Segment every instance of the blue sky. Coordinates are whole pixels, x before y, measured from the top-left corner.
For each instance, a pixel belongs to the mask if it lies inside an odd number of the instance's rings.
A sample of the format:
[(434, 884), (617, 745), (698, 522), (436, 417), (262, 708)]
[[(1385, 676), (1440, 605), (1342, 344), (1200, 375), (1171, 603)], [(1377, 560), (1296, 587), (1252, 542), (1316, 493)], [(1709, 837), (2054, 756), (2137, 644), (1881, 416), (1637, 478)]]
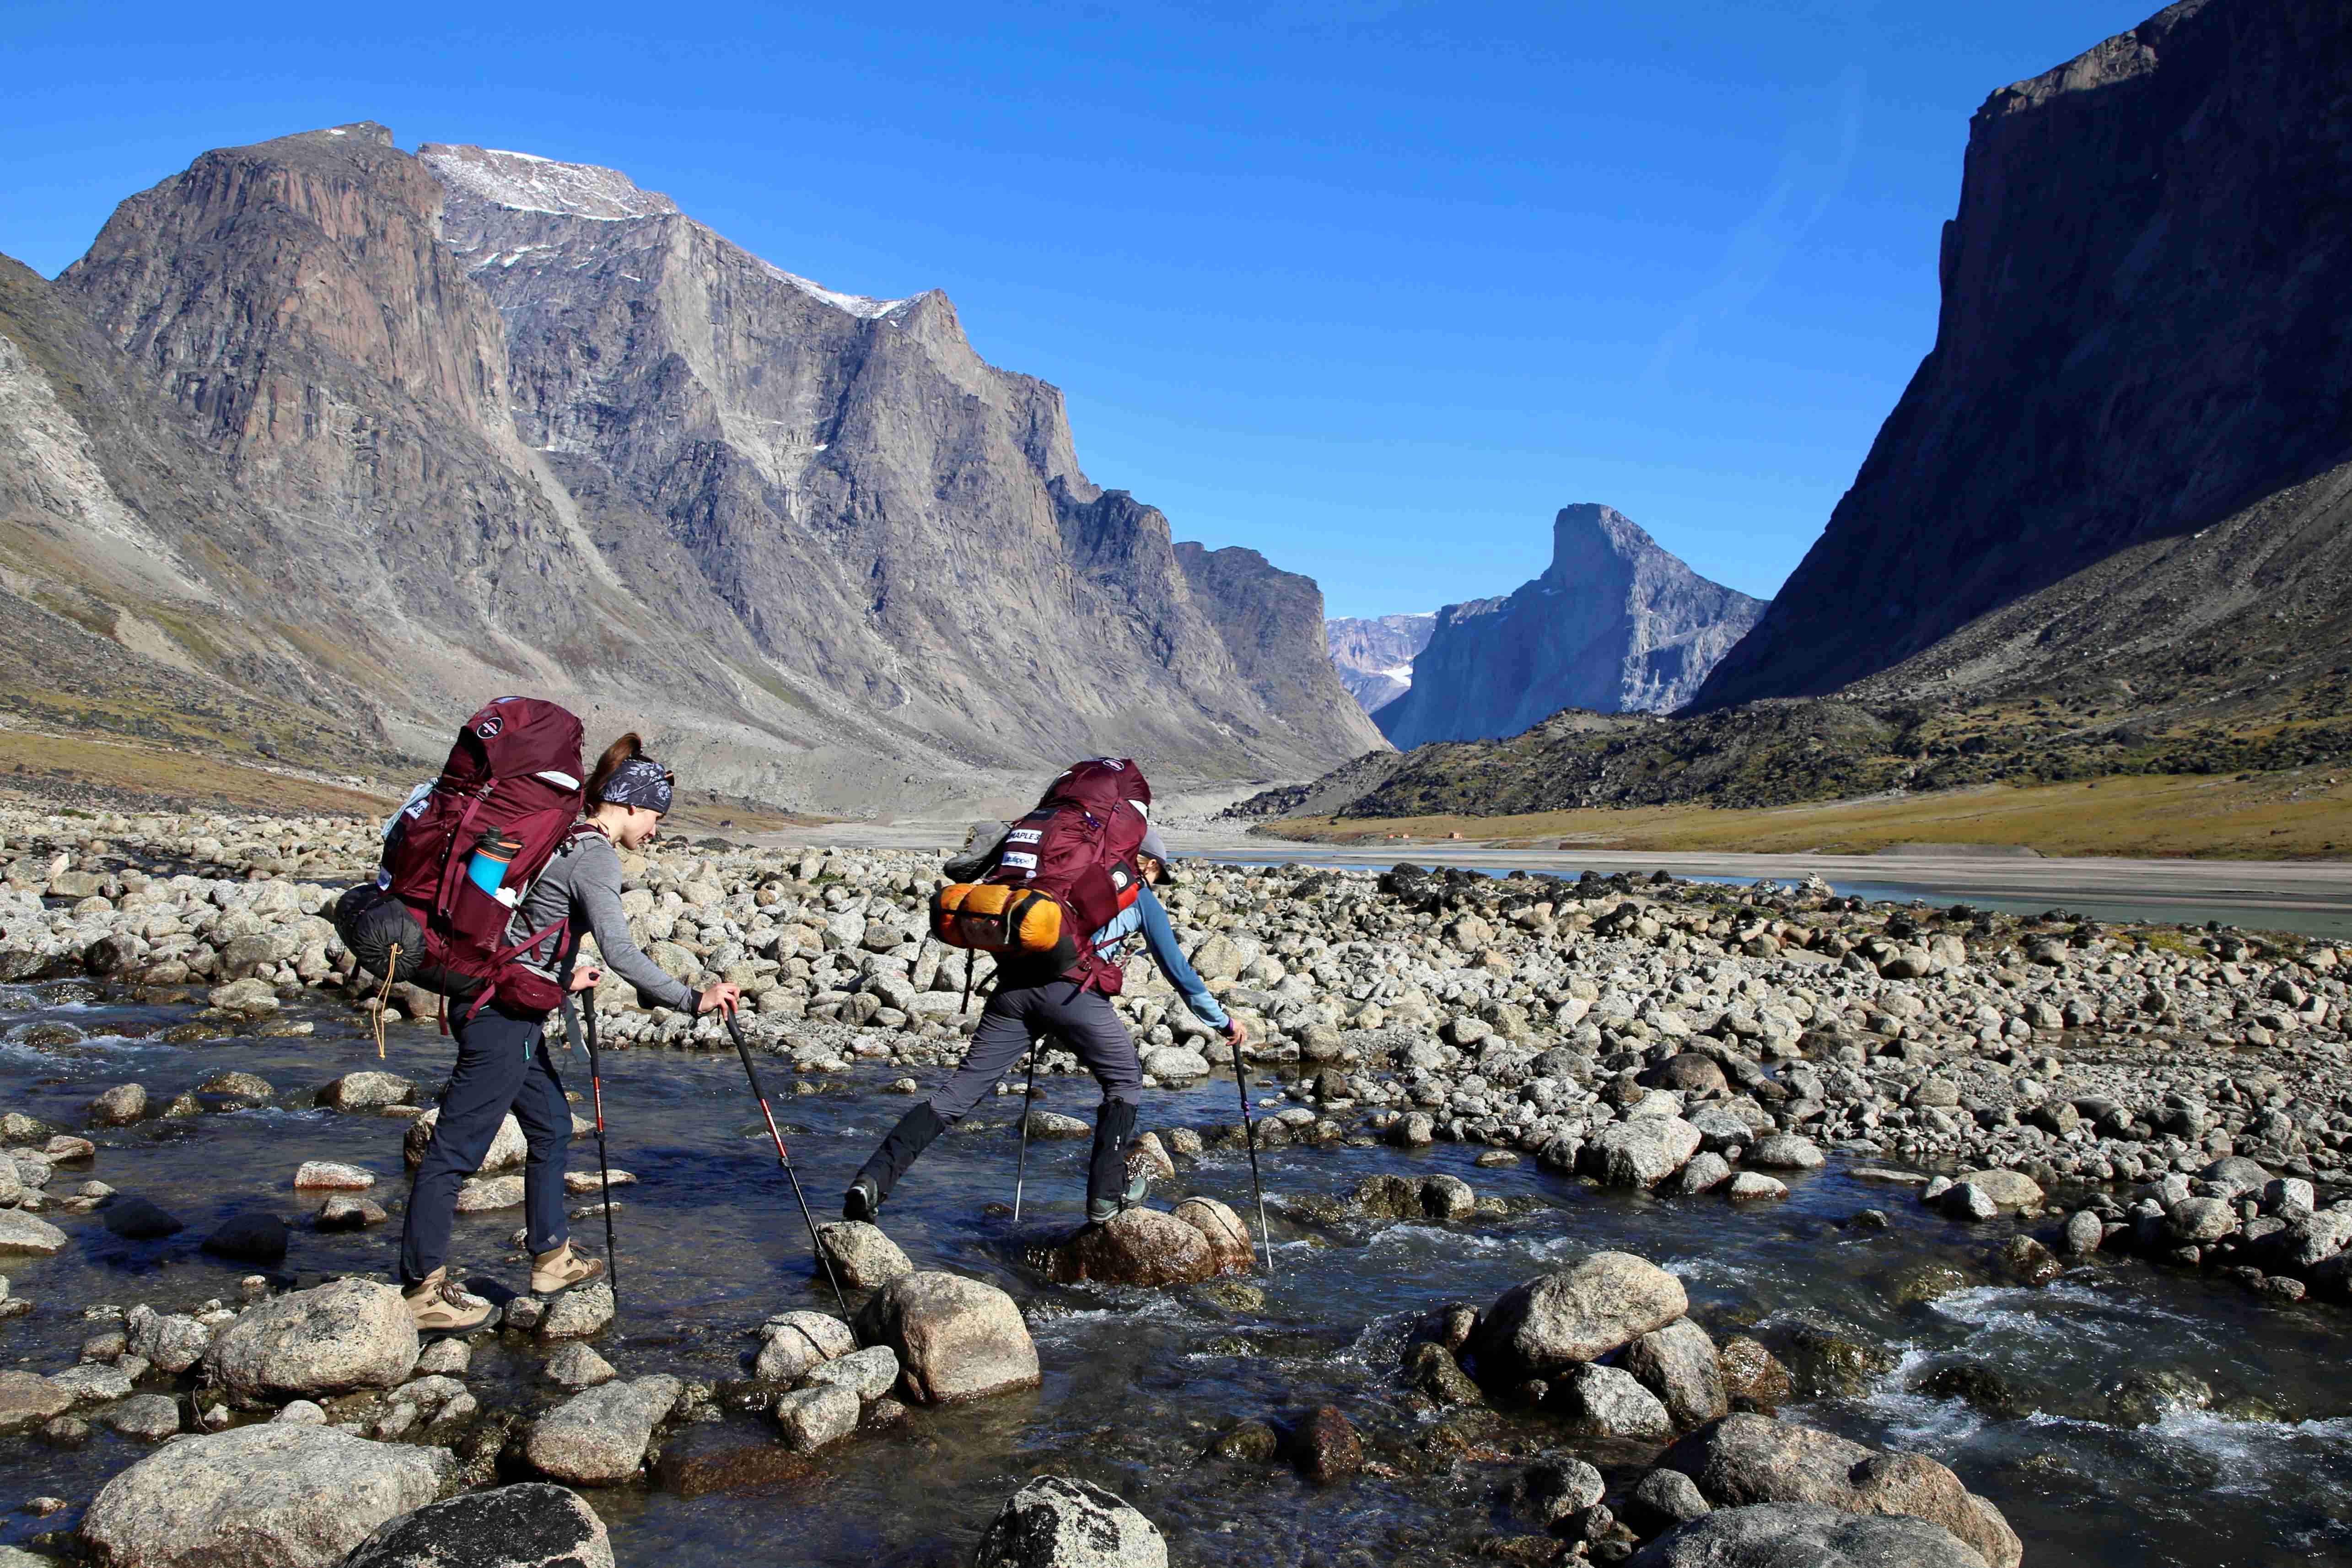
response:
[(1612, 503), (1708, 575), (1767, 595), (1812, 542), (1934, 333), (1938, 226), (1955, 212), (1968, 118), (1987, 95), (2142, 20), (2157, 0), (1983, 0), (1963, 7), (1843, 0), (1621, 4), (899, 5), (878, 16), (793, 5), (383, 7), (26, 5), (9, 5), (11, 92), (0, 106), (0, 248), (52, 275), (82, 251), (119, 199), (178, 170), (203, 149), (365, 118), (388, 123), (402, 146), (460, 141), (618, 167), (766, 258), (837, 289), (890, 297), (944, 288), (984, 357), (1061, 384), (1089, 476), (1165, 510), (1179, 538), (1250, 546), (1322, 582), (1332, 614), (1381, 614), (1509, 590), (1545, 564), (1551, 512), (1571, 500)]

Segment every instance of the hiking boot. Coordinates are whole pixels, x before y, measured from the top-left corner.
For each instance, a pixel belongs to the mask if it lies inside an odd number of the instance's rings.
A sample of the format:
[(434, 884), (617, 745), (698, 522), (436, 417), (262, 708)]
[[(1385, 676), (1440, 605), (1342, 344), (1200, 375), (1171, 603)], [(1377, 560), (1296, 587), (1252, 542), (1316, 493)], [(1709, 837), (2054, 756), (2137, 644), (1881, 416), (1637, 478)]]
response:
[(877, 1214), (882, 1200), (872, 1180), (861, 1178), (854, 1182), (845, 1195), (842, 1213), (845, 1220), (854, 1222), (871, 1222)]
[(533, 1295), (545, 1296), (601, 1277), (607, 1271), (604, 1260), (574, 1252), (568, 1240), (551, 1251), (533, 1256), (530, 1281)]
[(424, 1280), (406, 1288), (403, 1293), (418, 1332), (453, 1332), (474, 1329), (488, 1320), (494, 1310), (491, 1302), (470, 1294), (446, 1278), (446, 1268), (436, 1268)]
[(1139, 1142), (1129, 1145), (1126, 1160), (1127, 1183), (1118, 1201), (1119, 1210), (1145, 1206), (1150, 1184), (1158, 1173), (1157, 1163)]
[(1087, 1212), (1088, 1223), (1097, 1224), (1108, 1221), (1122, 1212), (1125, 1205), (1118, 1198), (1088, 1199)]

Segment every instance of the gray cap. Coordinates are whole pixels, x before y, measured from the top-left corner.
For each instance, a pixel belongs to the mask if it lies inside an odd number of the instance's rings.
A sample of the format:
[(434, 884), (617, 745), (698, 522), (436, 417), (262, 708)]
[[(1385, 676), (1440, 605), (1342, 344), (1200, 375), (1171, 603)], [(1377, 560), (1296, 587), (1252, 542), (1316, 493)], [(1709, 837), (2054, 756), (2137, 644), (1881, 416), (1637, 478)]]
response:
[(1140, 854), (1149, 856), (1159, 861), (1162, 868), (1159, 880), (1164, 883), (1174, 879), (1171, 858), (1156, 826), (1148, 826), (1139, 847)]

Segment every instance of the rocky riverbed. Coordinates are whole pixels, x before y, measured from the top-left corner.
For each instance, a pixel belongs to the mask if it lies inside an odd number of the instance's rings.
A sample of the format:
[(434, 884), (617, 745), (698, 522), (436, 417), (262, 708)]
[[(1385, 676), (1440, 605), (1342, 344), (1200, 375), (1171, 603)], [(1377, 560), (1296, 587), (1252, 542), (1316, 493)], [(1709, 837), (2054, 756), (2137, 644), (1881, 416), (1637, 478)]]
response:
[[(161, 1563), (116, 1480), (192, 1497), (190, 1473), (383, 1470), (376, 1512), (300, 1561), (338, 1562), (371, 1529), (456, 1489), (539, 1478), (581, 1489), (623, 1558), (731, 1556), (761, 1517), (814, 1521), (813, 1561), (1097, 1534), (1130, 1528), (987, 1527), (1033, 1472), (1066, 1477), (1039, 1518), (1127, 1506), (1183, 1561), (1496, 1558), (1740, 1562), (1785, 1547), (1929, 1562), (2053, 1560), (2296, 1561), (2352, 1548), (2346, 1521), (2294, 1477), (2352, 1476), (2333, 1371), (2347, 1343), (2343, 980), (2335, 952), (2290, 939), (1853, 903), (1822, 889), (1195, 868), (1168, 900), (1205, 976), (1254, 1026), (1252, 1120), (1268, 1176), (1273, 1273), (1259, 1254), (1230, 1064), (1140, 964), (1124, 1000), (1160, 1091), (1146, 1110), (1166, 1172), (1151, 1215), (1072, 1237), (1087, 1087), (1048, 1049), (1024, 1221), (985, 1210), (1008, 1195), (1018, 1085), (935, 1151), (874, 1227), (827, 1231), (854, 1311), (842, 1320), (744, 1118), (750, 1108), (719, 1033), (608, 991), (600, 1003), (614, 1058), (615, 1186), (600, 1194), (590, 1142), (575, 1147), (576, 1235), (599, 1245), (607, 1197), (622, 1233), (622, 1292), (510, 1299), (520, 1184), (505, 1148), (468, 1189), (459, 1246), (502, 1318), (470, 1346), (403, 1342), (384, 1297), (404, 1149), (420, 1150), (445, 1055), (425, 999), (354, 977), (320, 912), (372, 859), (373, 825), (316, 819), (74, 817), (1, 811), (0, 975), (17, 1016), (0, 1039), (0, 1247), (9, 1247), (7, 1444), (47, 1497), (0, 1539)], [(936, 854), (748, 850), (707, 840), (630, 865), (632, 921), (666, 967), (743, 984), (814, 1199), (823, 1209), (910, 1091), (955, 1058), (970, 1018), (961, 957), (919, 941)]]

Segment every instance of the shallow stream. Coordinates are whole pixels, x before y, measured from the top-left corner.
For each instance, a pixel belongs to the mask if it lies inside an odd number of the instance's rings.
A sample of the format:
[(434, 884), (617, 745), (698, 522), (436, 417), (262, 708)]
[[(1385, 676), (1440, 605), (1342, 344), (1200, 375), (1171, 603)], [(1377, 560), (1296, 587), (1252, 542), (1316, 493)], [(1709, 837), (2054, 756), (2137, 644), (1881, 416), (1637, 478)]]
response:
[[(1893, 1365), (1784, 1415), (1941, 1459), (2005, 1511), (2032, 1563), (2232, 1564), (2352, 1563), (2352, 1314), (2321, 1305), (2269, 1305), (2228, 1282), (2101, 1259), (2039, 1289), (1985, 1284), (1903, 1306), (1896, 1275), (1944, 1262), (1990, 1282), (1984, 1260), (2010, 1227), (1947, 1222), (1843, 1163), (1791, 1177), (1786, 1203), (1736, 1211), (1718, 1197), (1660, 1198), (1593, 1189), (1536, 1168), (1475, 1169), (1471, 1148), (1280, 1150), (1263, 1156), (1269, 1196), (1349, 1193), (1365, 1173), (1451, 1172), (1518, 1212), (1458, 1224), (1273, 1225), (1276, 1268), (1262, 1310), (1230, 1311), (1197, 1296), (1050, 1287), (1022, 1256), (1077, 1221), (1086, 1141), (1034, 1143), (1022, 1223), (988, 1210), (1013, 1194), (1017, 1095), (1005, 1095), (932, 1149), (884, 1212), (885, 1226), (918, 1263), (990, 1278), (1024, 1304), (1045, 1366), (1038, 1392), (930, 1414), (799, 1463), (782, 1459), (761, 1419), (738, 1415), (671, 1439), (671, 1482), (595, 1493), (623, 1564), (730, 1568), (743, 1561), (856, 1564), (968, 1562), (975, 1534), (1024, 1477), (1049, 1469), (1097, 1480), (1151, 1516), (1181, 1564), (1475, 1562), (1481, 1537), (1531, 1531), (1501, 1494), (1547, 1436), (1544, 1418), (1415, 1415), (1396, 1366), (1403, 1331), (1420, 1312), (1452, 1300), (1485, 1304), (1509, 1285), (1592, 1247), (1633, 1250), (1680, 1273), (1710, 1331), (1772, 1336), (1805, 1321), (1885, 1351)], [(33, 1312), (0, 1324), (5, 1364), (47, 1373), (72, 1364), (93, 1302), (180, 1308), (236, 1294), (246, 1268), (203, 1255), (200, 1239), (233, 1212), (267, 1208), (298, 1222), (284, 1271), (307, 1285), (342, 1272), (390, 1273), (404, 1185), (400, 1121), (304, 1108), (317, 1084), (378, 1062), (346, 1015), (314, 1009), (315, 1037), (170, 1046), (152, 1037), (189, 1010), (64, 1001), (89, 989), (44, 985), (0, 992), (0, 1100), (70, 1129), (99, 1089), (137, 1079), (158, 1106), (225, 1068), (261, 1074), (281, 1104), (102, 1131), (94, 1165), (59, 1168), (53, 1194), (93, 1177), (160, 1204), (188, 1225), (163, 1241), (120, 1241), (93, 1215), (60, 1219), (74, 1241), (59, 1258), (0, 1260)], [(792, 1307), (831, 1308), (733, 1056), (634, 1051), (608, 1058), (612, 1163), (640, 1179), (619, 1190), (621, 1319), (596, 1344), (623, 1374), (741, 1377), (760, 1320)], [(795, 1095), (788, 1062), (762, 1063), (818, 1220), (830, 1218), (846, 1178), (906, 1104), (871, 1068)], [(1201, 1457), (1218, 1430), (1329, 1402), (1350, 1415), (1386, 1474), (1318, 1490), (1285, 1470)], [(0, 1437), (7, 1510), (40, 1493), (70, 1499), (74, 1513), (0, 1512), (0, 1545), (70, 1525), (102, 1482), (147, 1450), (103, 1429), (79, 1451)], [(290, 1177), (307, 1158), (345, 1159), (374, 1169), (393, 1224), (346, 1235), (309, 1229)], [(536, 1345), (511, 1334), (479, 1345), (467, 1381), (485, 1405), (551, 1403)], [(2189, 1373), (2214, 1389), (2213, 1406), (2121, 1426), (2107, 1395), (2133, 1370)], [(515, 1210), (458, 1219), (457, 1259), (468, 1278), (519, 1286)], [(1960, 1362), (1997, 1373), (2026, 1413), (1999, 1417), (1910, 1390), (1928, 1372)], [(1147, 1097), (1146, 1127), (1234, 1121), (1231, 1079)], [(1237, 1151), (1190, 1163), (1159, 1204), (1197, 1190), (1251, 1214), (1247, 1158)], [(386, 1068), (436, 1088), (449, 1050), (427, 1027), (396, 1026)], [(1091, 1084), (1057, 1077), (1040, 1083), (1045, 1106), (1091, 1117)], [(47, 1019), (83, 1031), (79, 1044), (32, 1047), (22, 1035)], [(1845, 1224), (1868, 1206), (1893, 1215), (1882, 1231)], [(1623, 1457), (1583, 1449), (1622, 1483)], [(577, 1238), (601, 1250), (601, 1221), (580, 1221)], [(593, 1170), (593, 1141), (580, 1140), (572, 1167)]]

